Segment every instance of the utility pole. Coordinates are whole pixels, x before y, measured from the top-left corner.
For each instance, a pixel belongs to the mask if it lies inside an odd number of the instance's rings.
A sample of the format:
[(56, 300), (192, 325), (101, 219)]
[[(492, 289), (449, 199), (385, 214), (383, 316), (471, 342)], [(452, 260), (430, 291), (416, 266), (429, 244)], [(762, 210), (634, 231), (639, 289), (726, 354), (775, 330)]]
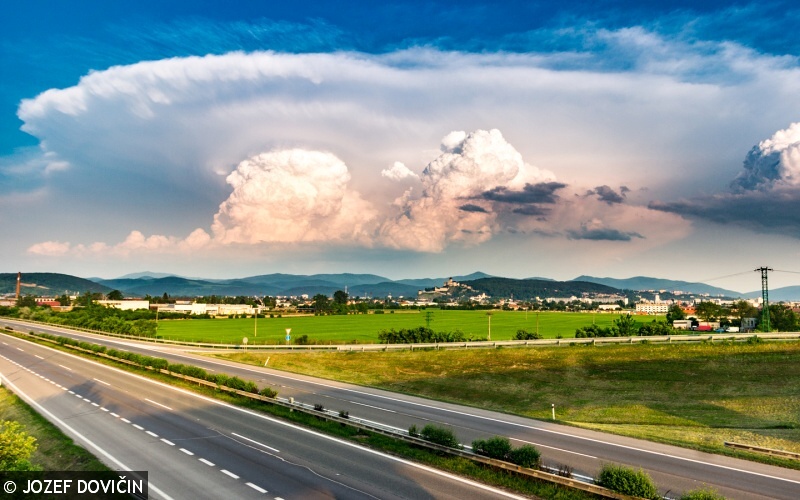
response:
[(759, 267), (753, 271), (761, 273), (762, 291), (762, 331), (767, 332), (771, 331), (770, 324), (769, 304), (768, 295), (768, 272), (773, 270), (772, 268), (764, 267)]

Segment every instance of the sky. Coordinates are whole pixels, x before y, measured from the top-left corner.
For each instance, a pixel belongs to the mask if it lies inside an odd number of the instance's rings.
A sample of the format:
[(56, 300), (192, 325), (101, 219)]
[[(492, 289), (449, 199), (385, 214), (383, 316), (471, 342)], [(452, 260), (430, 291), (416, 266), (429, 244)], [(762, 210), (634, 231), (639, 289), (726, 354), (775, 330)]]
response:
[(0, 256), (3, 272), (55, 272), (107, 279), (144, 270), (207, 278), (231, 278), (273, 273), (373, 273), (393, 279), (463, 275), (476, 271), (513, 278), (542, 277), (567, 281), (581, 275), (622, 278), (644, 276), (702, 282), (742, 292), (760, 289), (759, 267), (770, 266), (770, 287), (800, 285), (800, 11), (795, 1), (546, 2), (430, 1), (379, 2), (163, 1), (118, 2), (34, 0), (7, 5), (0, 21)]

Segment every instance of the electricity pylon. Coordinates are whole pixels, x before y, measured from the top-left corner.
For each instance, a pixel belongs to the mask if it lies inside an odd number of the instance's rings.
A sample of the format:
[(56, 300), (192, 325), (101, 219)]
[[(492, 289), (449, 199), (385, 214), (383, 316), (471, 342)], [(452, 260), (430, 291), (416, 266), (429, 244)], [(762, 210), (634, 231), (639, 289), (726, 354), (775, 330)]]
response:
[(754, 270), (756, 272), (761, 272), (762, 290), (762, 306), (763, 304), (762, 313), (762, 331), (767, 332), (771, 331), (770, 324), (769, 304), (768, 295), (768, 272), (774, 269), (766, 267), (761, 267)]

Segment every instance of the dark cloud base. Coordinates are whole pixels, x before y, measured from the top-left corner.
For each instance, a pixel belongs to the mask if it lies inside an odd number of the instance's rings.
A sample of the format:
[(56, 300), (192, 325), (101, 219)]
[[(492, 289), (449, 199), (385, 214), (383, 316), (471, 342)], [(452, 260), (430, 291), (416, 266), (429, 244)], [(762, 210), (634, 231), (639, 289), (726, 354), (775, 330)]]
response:
[(654, 201), (647, 206), (651, 209), (677, 214), (686, 218), (705, 220), (721, 224), (740, 226), (761, 233), (777, 234), (800, 238), (800, 192), (793, 190), (754, 191), (743, 194), (726, 194), (713, 196), (706, 199), (682, 200), (675, 202), (666, 202)]

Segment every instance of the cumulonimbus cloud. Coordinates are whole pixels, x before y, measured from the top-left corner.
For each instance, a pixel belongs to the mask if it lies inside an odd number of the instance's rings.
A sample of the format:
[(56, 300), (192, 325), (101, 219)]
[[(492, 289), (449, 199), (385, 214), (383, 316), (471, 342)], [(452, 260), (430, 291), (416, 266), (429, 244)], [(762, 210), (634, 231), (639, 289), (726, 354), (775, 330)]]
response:
[(376, 210), (356, 192), (348, 188), (350, 177), (347, 166), (331, 153), (295, 149), (264, 153), (241, 162), (226, 180), (234, 189), (227, 200), (221, 204), (212, 227), (215, 240), (223, 244), (237, 243), (312, 242), (342, 242), (371, 245)]
[(792, 123), (788, 128), (777, 131), (771, 138), (762, 141), (751, 149), (744, 160), (743, 169), (731, 183), (729, 192), (718, 193), (703, 198), (685, 199), (674, 201), (653, 201), (648, 206), (653, 209), (678, 214), (684, 217), (743, 227), (757, 232), (782, 234), (800, 239), (800, 123)]
[[(529, 165), (498, 130), (478, 130), (471, 133), (454, 132), (443, 138), (440, 154), (428, 164), (417, 181), (423, 187), (418, 197), (410, 187), (393, 204), (375, 205), (351, 187), (351, 176), (347, 165), (333, 153), (300, 149), (275, 150), (253, 156), (239, 163), (226, 179), (232, 191), (220, 205), (208, 232), (200, 227), (185, 238), (160, 235), (146, 236), (139, 231), (132, 231), (123, 242), (113, 245), (98, 242), (87, 246), (55, 241), (38, 243), (29, 248), (30, 254), (56, 256), (68, 254), (106, 253), (114, 255), (128, 255), (132, 252), (170, 253), (222, 248), (226, 246), (292, 243), (334, 244), (363, 247), (384, 247), (421, 252), (440, 252), (452, 244), (473, 245), (485, 242), (502, 232), (510, 234), (563, 234), (570, 240), (599, 240), (623, 242), (646, 238), (639, 229), (619, 229), (647, 225), (658, 212), (617, 202), (608, 204), (609, 190), (596, 187), (597, 197), (558, 195), (570, 187), (555, 179), (554, 173)], [(668, 217), (661, 213), (659, 234), (670, 234)], [(408, 168), (395, 166), (400, 178), (412, 177), (402, 173)]]

